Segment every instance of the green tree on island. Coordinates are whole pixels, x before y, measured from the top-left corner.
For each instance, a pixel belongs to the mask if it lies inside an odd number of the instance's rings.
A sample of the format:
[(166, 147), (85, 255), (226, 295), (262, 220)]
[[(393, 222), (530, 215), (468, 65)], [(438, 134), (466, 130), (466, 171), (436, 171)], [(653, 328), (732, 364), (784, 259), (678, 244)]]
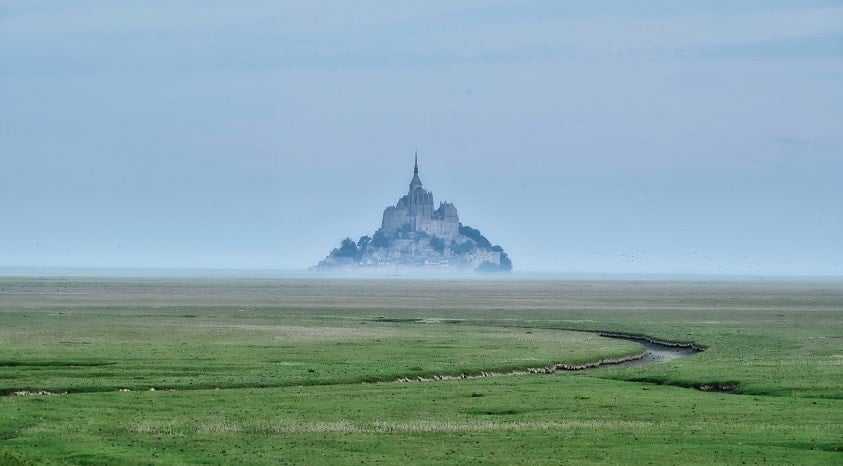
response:
[(358, 246), (350, 237), (346, 237), (346, 238), (342, 240), (339, 248), (335, 248), (330, 254), (336, 257), (346, 257), (353, 258), (357, 257), (358, 253)]

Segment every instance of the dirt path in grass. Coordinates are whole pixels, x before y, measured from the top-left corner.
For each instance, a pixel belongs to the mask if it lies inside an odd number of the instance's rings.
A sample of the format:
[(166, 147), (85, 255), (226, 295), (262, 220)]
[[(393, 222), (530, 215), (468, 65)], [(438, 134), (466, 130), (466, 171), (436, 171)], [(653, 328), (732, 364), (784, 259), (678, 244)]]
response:
[(436, 375), (429, 377), (416, 376), (399, 378), (396, 382), (429, 381), (467, 379), (472, 379), (495, 376), (531, 374), (549, 374), (564, 371), (574, 371), (612, 367), (631, 367), (668, 362), (675, 359), (692, 355), (704, 351), (704, 347), (690, 343), (680, 343), (657, 340), (646, 336), (607, 332), (598, 332), (601, 337), (623, 339), (641, 343), (646, 348), (643, 352), (638, 354), (619, 358), (609, 358), (587, 363), (575, 365), (560, 363), (551, 366), (504, 372), (482, 372), (478, 374)]

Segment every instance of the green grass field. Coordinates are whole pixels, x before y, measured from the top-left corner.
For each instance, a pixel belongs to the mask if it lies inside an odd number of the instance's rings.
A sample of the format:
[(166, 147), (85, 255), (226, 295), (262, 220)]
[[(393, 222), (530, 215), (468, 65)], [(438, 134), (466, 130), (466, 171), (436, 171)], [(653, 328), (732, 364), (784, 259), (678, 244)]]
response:
[[(132, 464), (439, 463), (843, 464), (843, 282), (617, 282), (280, 280), (0, 278), (0, 411), (0, 464)], [(564, 362), (573, 364), (640, 353), (638, 343), (599, 337), (594, 331), (617, 331), (706, 346), (705, 352), (663, 364), (559, 373), (501, 376), (465, 380), (399, 382), (395, 379), (510, 371)], [(694, 387), (734, 385), (732, 393), (702, 392)]]

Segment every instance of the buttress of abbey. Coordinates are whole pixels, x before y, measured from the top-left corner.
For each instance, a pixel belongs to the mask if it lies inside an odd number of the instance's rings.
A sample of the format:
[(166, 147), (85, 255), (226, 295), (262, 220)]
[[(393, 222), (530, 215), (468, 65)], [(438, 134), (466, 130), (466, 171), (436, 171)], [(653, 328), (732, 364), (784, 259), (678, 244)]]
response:
[(386, 208), (384, 212), (381, 229), (385, 234), (390, 235), (405, 228), (408, 224), (411, 231), (420, 232), (446, 239), (456, 238), (459, 234), (459, 219), (456, 207), (452, 203), (441, 202), (438, 208), (434, 210), (433, 193), (424, 189), (418, 174), (418, 158), (416, 155), (414, 167), (414, 175), (409, 185), (409, 192), (398, 200), (397, 204)]

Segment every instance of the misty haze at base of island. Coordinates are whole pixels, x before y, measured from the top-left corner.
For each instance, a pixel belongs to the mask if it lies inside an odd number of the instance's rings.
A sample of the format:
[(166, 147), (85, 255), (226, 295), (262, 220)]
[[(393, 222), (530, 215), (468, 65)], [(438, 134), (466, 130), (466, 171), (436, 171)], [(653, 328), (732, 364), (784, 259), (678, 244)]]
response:
[(445, 272), (450, 271), (509, 272), (512, 268), (512, 263), (501, 246), (494, 245), (477, 230), (460, 223), (456, 207), (452, 203), (442, 202), (435, 211), (432, 193), (424, 189), (418, 174), (418, 157), (416, 156), (414, 174), (409, 186), (408, 194), (400, 198), (396, 205), (385, 208), (381, 227), (371, 237), (363, 236), (356, 242), (348, 237), (313, 269), (320, 270), (395, 270)]

